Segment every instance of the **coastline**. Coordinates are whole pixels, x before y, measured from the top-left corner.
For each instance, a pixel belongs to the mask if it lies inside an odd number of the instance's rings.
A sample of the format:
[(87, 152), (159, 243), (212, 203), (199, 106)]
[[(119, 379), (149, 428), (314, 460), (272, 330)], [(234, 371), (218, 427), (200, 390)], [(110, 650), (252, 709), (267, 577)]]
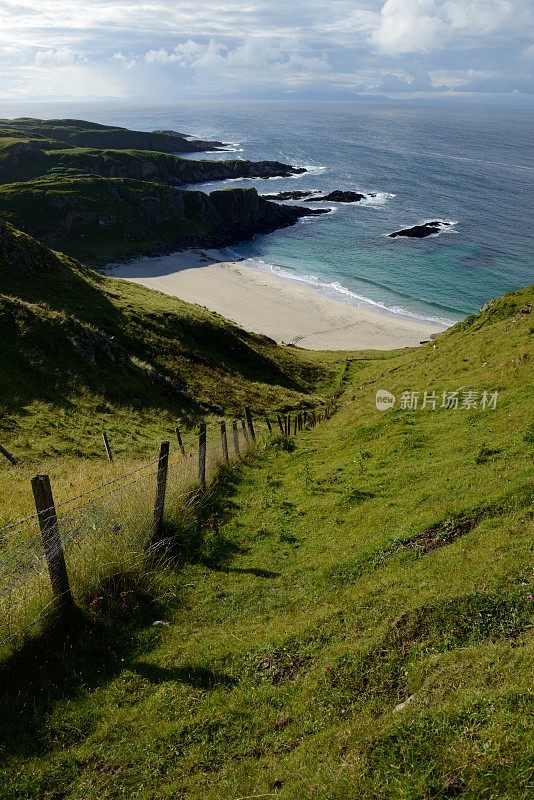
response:
[(208, 249), (193, 249), (155, 258), (141, 258), (128, 263), (109, 265), (109, 276), (125, 279), (205, 307), (235, 322), (247, 330), (266, 335), (278, 342), (313, 350), (393, 349), (415, 346), (446, 329), (443, 325), (344, 302), (322, 293), (308, 285), (262, 269), (249, 260), (230, 260), (221, 251)]

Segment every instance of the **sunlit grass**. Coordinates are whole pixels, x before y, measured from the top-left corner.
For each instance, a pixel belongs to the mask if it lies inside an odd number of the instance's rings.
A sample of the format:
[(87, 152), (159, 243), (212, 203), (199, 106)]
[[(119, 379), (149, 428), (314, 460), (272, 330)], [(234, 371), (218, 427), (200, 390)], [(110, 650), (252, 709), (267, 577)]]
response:
[[(125, 607), (93, 609), (94, 625), (59, 649), (22, 653), (16, 669), (24, 676), (24, 705), (13, 699), (20, 684), (17, 672), (5, 670), (4, 749), (9, 758), (3, 772), (3, 796), (29, 799), (58, 796), (79, 800), (198, 798), (213, 800), (255, 797), (410, 800), (451, 797), (520, 800), (530, 798), (531, 673), (534, 662), (532, 615), (532, 289), (504, 298), (487, 311), (421, 349), (350, 363), (337, 413), (327, 422), (296, 437), (294, 450), (275, 447), (253, 454), (239, 474), (222, 482), (203, 519), (202, 536), (212, 537), (209, 551), (186, 547), (193, 534), (185, 507), (176, 551), (169, 544), (155, 593), (142, 600), (126, 585)], [(499, 390), (497, 409), (378, 412), (373, 404), (376, 389), (425, 391), (429, 388)]]

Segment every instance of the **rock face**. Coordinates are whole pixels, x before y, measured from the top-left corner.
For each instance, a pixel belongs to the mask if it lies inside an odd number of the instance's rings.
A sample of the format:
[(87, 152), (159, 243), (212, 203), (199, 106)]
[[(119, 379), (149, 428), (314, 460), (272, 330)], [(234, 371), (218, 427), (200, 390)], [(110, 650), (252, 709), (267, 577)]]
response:
[(425, 238), (429, 236), (438, 234), (442, 231), (451, 226), (452, 222), (441, 221), (437, 220), (435, 221), (431, 221), (417, 225), (388, 234), (389, 237), (394, 238), (400, 237), (417, 238)]
[(209, 193), (182, 190), (154, 183), (121, 179), (76, 177), (4, 186), (0, 194), (0, 214), (8, 212), (14, 224), (47, 245), (81, 259), (96, 263), (144, 254), (162, 253), (194, 246), (220, 246), (292, 225), (301, 217), (327, 213), (329, 209), (311, 209), (299, 206), (285, 206), (267, 201), (253, 189), (222, 190)]
[(79, 149), (49, 150), (49, 144), (38, 140), (16, 142), (4, 148), (4, 157), (0, 162), (0, 182), (8, 183), (48, 174), (52, 171), (76, 170), (80, 174), (89, 174), (104, 177), (119, 177), (155, 181), (173, 186), (243, 178), (258, 178), (289, 177), (307, 172), (304, 168), (273, 161), (262, 161), (256, 162), (236, 160), (223, 161), (187, 160), (170, 154), (136, 150)]
[[(356, 203), (367, 198), (367, 195), (352, 191), (346, 191), (336, 190), (324, 196), (311, 198), (305, 201), (308, 202), (325, 202), (352, 203)], [(374, 196), (372, 193), (368, 196)]]
[[(234, 160), (228, 161), (202, 161), (181, 159), (167, 154), (151, 154), (146, 152), (122, 153), (109, 153), (105, 151), (95, 151), (88, 153), (72, 154), (67, 151), (60, 156), (60, 162), (62, 166), (74, 168), (105, 177), (126, 177), (141, 180), (153, 180), (173, 186), (243, 178), (256, 178), (289, 177), (307, 172), (304, 168), (300, 168), (274, 161), (265, 161), (255, 162)], [(57, 161), (53, 153), (48, 159)]]
[(267, 201), (257, 193), (255, 189), (249, 190), (226, 190), (212, 192), (209, 196), (210, 204), (216, 209), (220, 219), (220, 230), (222, 235), (229, 237), (229, 241), (236, 241), (242, 238), (249, 238), (258, 233), (264, 233), (292, 225), (300, 218), (329, 212), (325, 209), (309, 209), (298, 206), (283, 206)]
[(264, 199), (281, 201), (292, 200), (303, 200), (308, 203), (323, 202), (352, 203), (356, 203), (369, 197), (375, 197), (377, 193), (370, 193), (367, 195), (357, 192), (351, 191), (335, 190), (326, 195), (317, 190), (310, 191), (282, 191), (278, 193), (270, 195), (264, 195)]
[(302, 200), (310, 198), (321, 193), (317, 190), (311, 191), (282, 191), (277, 193), (262, 195), (265, 200), (281, 201), (292, 200)]

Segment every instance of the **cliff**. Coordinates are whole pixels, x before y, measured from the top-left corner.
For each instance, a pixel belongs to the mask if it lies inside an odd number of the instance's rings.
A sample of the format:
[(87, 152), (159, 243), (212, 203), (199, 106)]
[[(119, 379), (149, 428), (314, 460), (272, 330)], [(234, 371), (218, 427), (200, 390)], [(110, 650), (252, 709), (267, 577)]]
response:
[(201, 183), (228, 179), (286, 177), (306, 173), (305, 167), (296, 167), (275, 161), (252, 162), (243, 160), (213, 161), (184, 159), (171, 154), (144, 150), (120, 150), (85, 148), (54, 149), (50, 141), (36, 139), (23, 141), (0, 138), (0, 183), (12, 182), (46, 175), (52, 171), (74, 170), (104, 177), (121, 177), (156, 181), (171, 185)]
[(50, 246), (93, 264), (134, 257), (141, 254), (160, 253), (195, 246), (221, 246), (293, 224), (302, 217), (324, 212), (296, 206), (284, 206), (264, 200), (254, 189), (217, 191), (210, 194), (177, 189), (157, 183), (119, 178), (105, 178), (62, 175), (0, 186), (0, 214), (17, 227)]

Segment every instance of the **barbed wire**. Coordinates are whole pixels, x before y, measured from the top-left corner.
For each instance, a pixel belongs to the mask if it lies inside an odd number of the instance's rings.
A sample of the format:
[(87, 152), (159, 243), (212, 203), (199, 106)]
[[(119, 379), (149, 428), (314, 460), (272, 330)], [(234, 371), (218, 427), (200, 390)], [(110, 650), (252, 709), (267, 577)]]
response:
[[(131, 471), (79, 494), (55, 504), (55, 509), (69, 504), (88, 495), (96, 493), (101, 489), (125, 479), (138, 472), (148, 468), (155, 463), (159, 463), (160, 459), (159, 457)], [(263, 415), (256, 417), (256, 422), (264, 420), (268, 418), (271, 424), (277, 424), (279, 416), (283, 417), (292, 414), (309, 412), (315, 409), (296, 409), (289, 412), (267, 412)], [(33, 520), (38, 520), (39, 514), (35, 512), (18, 520), (12, 521), (0, 527), (0, 535), (6, 531), (13, 529)], [(220, 431), (220, 423), (223, 421), (228, 424), (232, 421), (241, 422), (244, 418), (236, 416), (231, 421), (225, 419), (215, 423), (206, 423), (206, 429)], [(54, 507), (41, 510), (41, 514), (51, 511)], [(271, 415), (275, 415), (275, 419), (271, 419)]]
[[(153, 542), (152, 505), (131, 489), (149, 480), (154, 480), (154, 500), (157, 504), (160, 469), (164, 459), (168, 468), (166, 487), (169, 510), (185, 509), (200, 478), (196, 468), (196, 449), (186, 454), (178, 447), (170, 453), (164, 452), (150, 461), (64, 500), (46, 509), (0, 527), (0, 534), (13, 531), (0, 552), (1, 584), (0, 588), (2, 634), (0, 646), (19, 639), (48, 615), (58, 597), (50, 598), (61, 571), (61, 561), (66, 557), (77, 587), (80, 574), (99, 575), (99, 565), (106, 565), (105, 569), (122, 570), (125, 564), (136, 563), (139, 558), (146, 558)], [(212, 472), (224, 463), (240, 462), (246, 454), (259, 445), (263, 447), (268, 439), (265, 425), (258, 425), (270, 418), (267, 414), (254, 418), (256, 436), (252, 435), (248, 419), (236, 417), (237, 428), (226, 420), (227, 441), (225, 446), (223, 437), (209, 437), (205, 445), (205, 461)], [(39, 524), (39, 517), (55, 508), (59, 535), (44, 545), (40, 537), (32, 535)], [(277, 414), (273, 426), (290, 416), (295, 419), (307, 409)], [(221, 434), (222, 426), (218, 421), (207, 428)], [(126, 494), (126, 503), (119, 499)]]
[(0, 534), (7, 530), (19, 527), (23, 524), (33, 520), (37, 520), (33, 525), (38, 525), (38, 519), (40, 515), (72, 503), (89, 495), (93, 494), (106, 487), (117, 483), (135, 474), (148, 468), (154, 464), (158, 463), (163, 459), (159, 457), (141, 466), (136, 468), (128, 473), (123, 474), (111, 480), (98, 485), (75, 496), (62, 501), (48, 508), (42, 510), (39, 514), (35, 512), (22, 519), (12, 522), (0, 527)]

